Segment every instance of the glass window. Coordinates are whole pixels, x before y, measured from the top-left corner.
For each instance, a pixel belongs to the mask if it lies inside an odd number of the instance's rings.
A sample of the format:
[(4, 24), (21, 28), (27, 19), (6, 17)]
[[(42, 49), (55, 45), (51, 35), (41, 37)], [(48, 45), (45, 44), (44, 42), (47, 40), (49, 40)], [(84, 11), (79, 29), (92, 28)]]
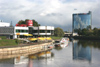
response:
[(38, 30), (33, 30), (33, 33), (38, 33)]
[(21, 31), (24, 32), (24, 30)]
[(45, 30), (40, 30), (40, 33), (45, 33)]
[(50, 30), (47, 30), (47, 33), (50, 33)]
[(51, 32), (52, 36), (54, 33), (54, 31), (52, 29)]
[(17, 33), (21, 31), (17, 29), (16, 30)]
[(20, 30), (16, 29), (16, 32), (19, 33), (27, 33), (29, 31), (27, 30)]
[(28, 31), (29, 30), (25, 30), (26, 34)]
[(91, 26), (91, 13), (85, 13), (87, 14), (81, 13), (83, 14), (73, 14), (73, 29), (75, 33), (76, 31), (77, 33), (78, 29), (83, 29), (88, 27)]
[(15, 31), (18, 32), (18, 30)]

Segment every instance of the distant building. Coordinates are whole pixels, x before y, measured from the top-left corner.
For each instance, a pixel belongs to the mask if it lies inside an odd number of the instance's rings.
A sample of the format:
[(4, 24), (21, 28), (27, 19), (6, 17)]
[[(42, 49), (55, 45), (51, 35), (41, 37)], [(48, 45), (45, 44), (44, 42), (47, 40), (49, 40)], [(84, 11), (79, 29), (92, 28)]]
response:
[(73, 16), (73, 24), (72, 28), (73, 26), (72, 30), (73, 28), (73, 34), (74, 32), (77, 33), (79, 29), (82, 29), (87, 28), (87, 29), (91, 28), (92, 22), (92, 18), (91, 11), (87, 12), (89, 13), (83, 13), (73, 14), (72, 18)]
[(10, 25), (10, 23), (4, 22), (0, 22), (0, 27), (9, 27)]

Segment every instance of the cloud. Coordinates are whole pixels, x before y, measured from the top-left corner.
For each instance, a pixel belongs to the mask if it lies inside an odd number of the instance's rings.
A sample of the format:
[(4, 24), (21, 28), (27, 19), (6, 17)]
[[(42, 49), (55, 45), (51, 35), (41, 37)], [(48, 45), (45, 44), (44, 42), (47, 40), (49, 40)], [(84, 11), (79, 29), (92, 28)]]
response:
[[(92, 18), (93, 16), (92, 21), (93, 27), (99, 27), (100, 24), (99, 23), (100, 19), (99, 18), (100, 12), (99, 14), (100, 8), (99, 9), (100, 3), (100, 1), (98, 0), (85, 0), (87, 1), (81, 0), (82, 1), (78, 0), (0, 0), (0, 19), (7, 22), (13, 21), (13, 25), (14, 25), (20, 20), (30, 19), (34, 19), (40, 23), (38, 24), (45, 25), (52, 25), (56, 27), (58, 26), (64, 29), (65, 30), (70, 29), (71, 31), (72, 27), (72, 14), (75, 13), (87, 13), (88, 11), (92, 11)], [(76, 9), (78, 10), (73, 10)]]

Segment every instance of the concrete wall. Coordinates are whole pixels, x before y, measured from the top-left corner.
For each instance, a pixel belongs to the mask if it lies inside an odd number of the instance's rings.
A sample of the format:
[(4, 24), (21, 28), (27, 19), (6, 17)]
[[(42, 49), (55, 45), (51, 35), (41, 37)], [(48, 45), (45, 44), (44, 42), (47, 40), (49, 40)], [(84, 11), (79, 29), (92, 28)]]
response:
[(51, 42), (47, 43), (45, 43), (36, 45), (24, 46), (19, 47), (7, 48), (0, 48), (0, 59), (13, 58), (13, 57), (22, 56), (33, 54), (47, 50), (48, 50), (46, 47), (51, 44), (53, 43)]

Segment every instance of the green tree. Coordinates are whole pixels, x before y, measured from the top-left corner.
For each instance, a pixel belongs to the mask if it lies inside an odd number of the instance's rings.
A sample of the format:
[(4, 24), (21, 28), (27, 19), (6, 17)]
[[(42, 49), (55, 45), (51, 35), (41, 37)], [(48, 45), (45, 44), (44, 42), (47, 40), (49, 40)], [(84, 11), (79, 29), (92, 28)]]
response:
[(82, 35), (87, 35), (88, 30), (85, 28), (83, 29), (82, 30)]
[(98, 28), (94, 28), (93, 30), (93, 34), (94, 36), (98, 36)]
[(56, 29), (55, 27), (54, 34), (54, 35), (60, 37), (64, 36), (64, 32), (63, 29), (62, 29), (58, 27)]
[(100, 36), (100, 28), (98, 31), (98, 36)]
[(82, 30), (80, 29), (78, 29), (78, 32), (79, 36), (82, 35)]
[(34, 20), (32, 20), (33, 22), (33, 26), (40, 26), (40, 24), (38, 24), (38, 22)]
[(20, 24), (26, 24), (25, 21), (21, 20), (17, 23)]
[(90, 30), (91, 28), (90, 24), (88, 27), (87, 25), (87, 29)]
[[(20, 24), (26, 24), (27, 20), (30, 20), (28, 19), (24, 20), (26, 21), (22, 20), (21, 20), (17, 23)], [(40, 26), (40, 24), (38, 24), (38, 22), (34, 20), (32, 20), (33, 22), (33, 26)]]

